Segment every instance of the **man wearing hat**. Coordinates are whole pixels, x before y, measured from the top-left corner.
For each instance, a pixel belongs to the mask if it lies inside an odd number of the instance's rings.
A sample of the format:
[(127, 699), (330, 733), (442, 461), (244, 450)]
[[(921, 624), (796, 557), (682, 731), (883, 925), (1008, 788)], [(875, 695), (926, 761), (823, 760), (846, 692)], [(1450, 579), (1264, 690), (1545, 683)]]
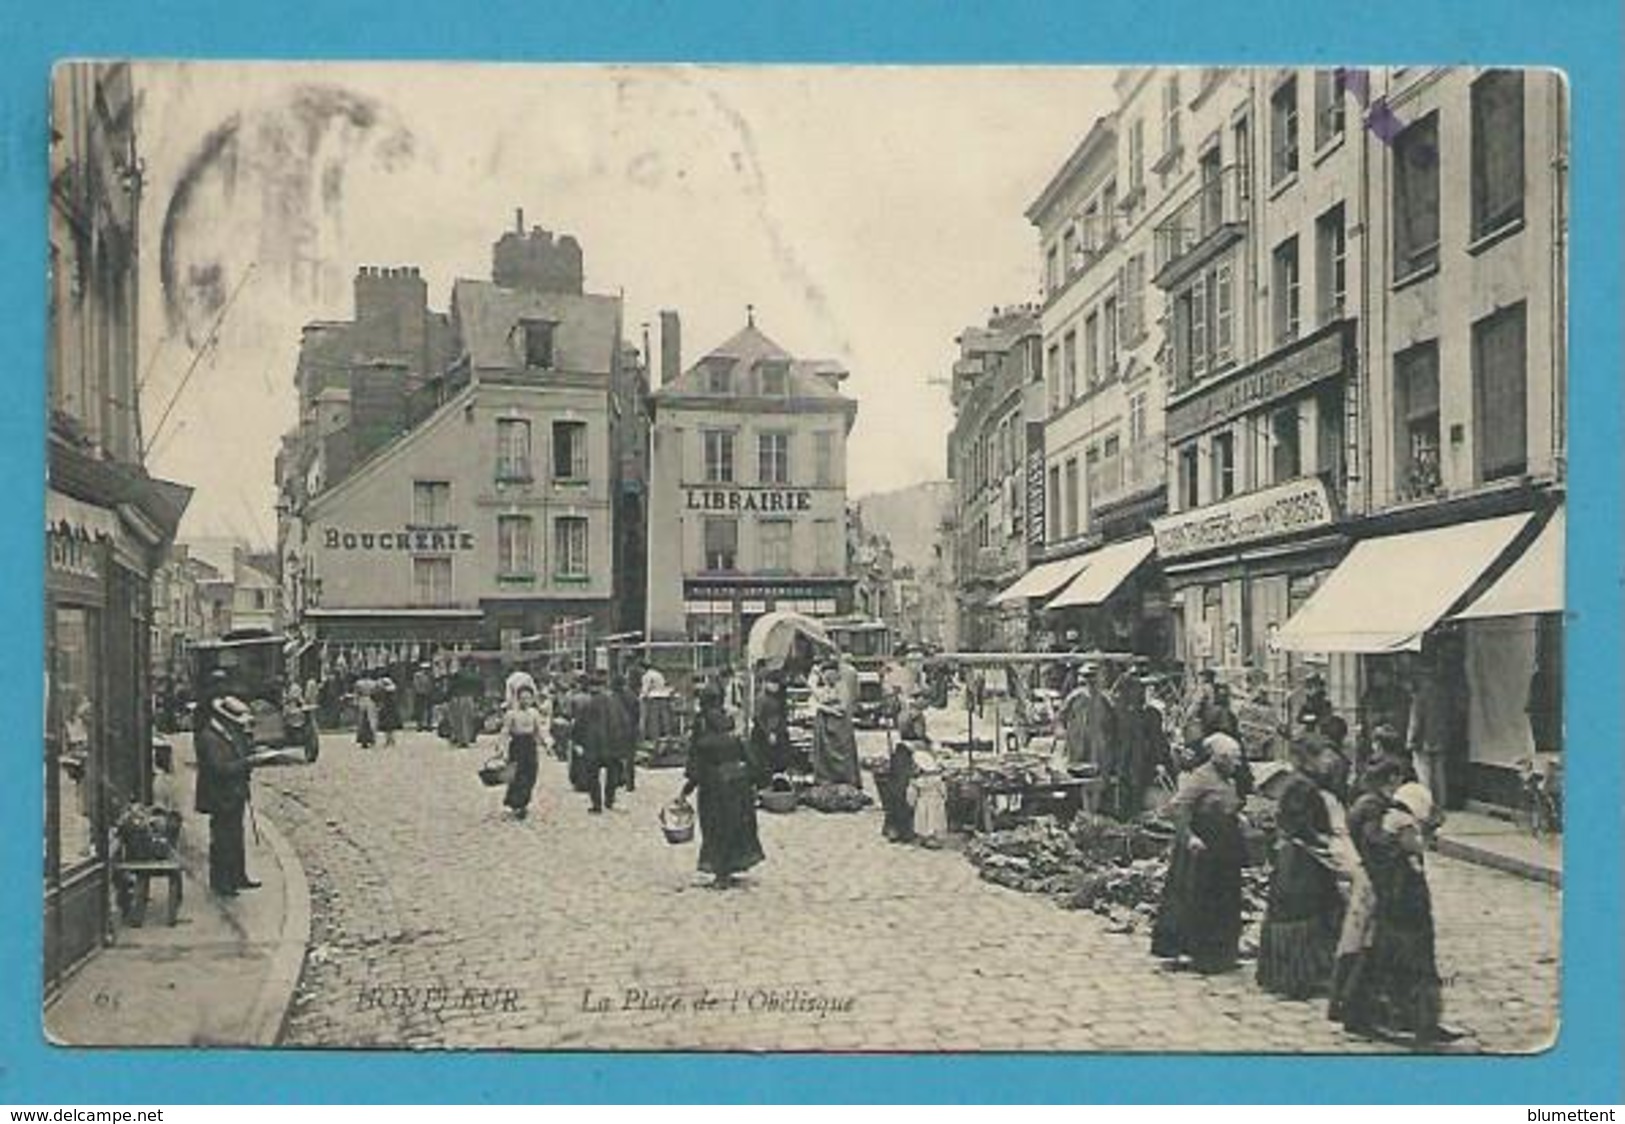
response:
[(208, 720), (195, 737), (197, 773), (195, 809), (210, 819), (209, 878), (211, 892), (224, 897), (235, 897), (239, 890), (257, 888), (260, 883), (247, 877), (243, 821), (250, 790), (249, 728), (252, 722), (252, 710), (233, 694), (217, 694), (210, 703)]

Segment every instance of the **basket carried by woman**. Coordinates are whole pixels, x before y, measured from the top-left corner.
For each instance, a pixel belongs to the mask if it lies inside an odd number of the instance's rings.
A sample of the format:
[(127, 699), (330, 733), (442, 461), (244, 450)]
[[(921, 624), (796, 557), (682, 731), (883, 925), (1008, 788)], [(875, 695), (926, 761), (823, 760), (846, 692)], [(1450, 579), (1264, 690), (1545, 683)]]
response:
[(659, 816), (660, 827), (668, 843), (678, 845), (692, 842), (694, 837), (696, 816), (693, 807), (685, 800), (680, 797), (661, 809)]

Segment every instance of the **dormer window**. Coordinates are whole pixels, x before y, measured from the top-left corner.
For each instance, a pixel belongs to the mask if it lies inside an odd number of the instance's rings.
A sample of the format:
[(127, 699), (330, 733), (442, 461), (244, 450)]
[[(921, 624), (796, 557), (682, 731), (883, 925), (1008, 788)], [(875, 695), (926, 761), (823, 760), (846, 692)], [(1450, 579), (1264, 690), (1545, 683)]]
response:
[(709, 393), (718, 394), (732, 394), (732, 362), (725, 359), (712, 361), (708, 364), (706, 370), (706, 388)]
[(556, 322), (538, 319), (521, 320), (520, 327), (523, 337), (526, 367), (532, 369), (552, 369), (554, 365), (554, 337)]
[(762, 394), (768, 396), (782, 396), (787, 393), (788, 367), (784, 362), (771, 361), (761, 363), (759, 367), (760, 387)]

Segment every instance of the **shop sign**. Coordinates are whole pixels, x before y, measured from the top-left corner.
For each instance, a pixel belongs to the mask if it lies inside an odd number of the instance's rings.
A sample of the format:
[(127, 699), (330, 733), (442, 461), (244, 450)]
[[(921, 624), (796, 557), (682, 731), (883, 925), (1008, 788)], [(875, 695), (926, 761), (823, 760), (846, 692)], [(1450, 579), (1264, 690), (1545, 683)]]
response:
[(1046, 537), (1045, 514), (1046, 463), (1045, 457), (1044, 426), (1038, 423), (1027, 423), (1026, 499), (1027, 541), (1030, 547), (1042, 549)]
[(1267, 360), (1236, 376), (1227, 379), (1208, 389), (1169, 406), (1166, 423), (1167, 440), (1177, 442), (1243, 415), (1265, 404), (1285, 398), (1344, 371), (1346, 362), (1348, 327), (1340, 324), (1333, 330), (1280, 357)]
[(690, 601), (726, 602), (731, 605), (734, 599), (759, 601), (770, 598), (777, 600), (813, 600), (829, 597), (834, 590), (829, 584), (767, 583), (745, 581), (738, 584), (725, 584), (684, 582), (684, 598)]
[(751, 512), (782, 514), (808, 513), (812, 511), (812, 491), (803, 489), (754, 489), (734, 487), (720, 488), (691, 488), (685, 488), (685, 507), (687, 511), (728, 513)]
[(1319, 477), (1308, 477), (1236, 497), (1221, 503), (1159, 518), (1152, 525), (1158, 556), (1167, 559), (1259, 541), (1332, 525), (1335, 521), (1334, 506), (1325, 483)]
[(322, 542), (325, 548), (331, 551), (449, 552), (475, 550), (475, 534), (451, 527), (432, 530), (409, 528), (397, 531), (385, 530), (360, 530), (338, 527), (328, 527), (323, 530)]

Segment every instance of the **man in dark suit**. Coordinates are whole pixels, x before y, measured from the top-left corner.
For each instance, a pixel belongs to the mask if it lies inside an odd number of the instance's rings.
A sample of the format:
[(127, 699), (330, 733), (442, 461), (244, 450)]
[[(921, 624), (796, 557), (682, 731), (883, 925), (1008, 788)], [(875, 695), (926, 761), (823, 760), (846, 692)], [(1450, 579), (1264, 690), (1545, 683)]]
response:
[(591, 804), (590, 811), (595, 814), (614, 807), (616, 790), (620, 779), (615, 741), (617, 734), (625, 729), (619, 703), (611, 694), (606, 678), (602, 672), (594, 671), (588, 674), (588, 691), (576, 697), (572, 704), (572, 738), (578, 748), (582, 781)]
[(212, 893), (231, 898), (242, 889), (257, 888), (260, 883), (247, 877), (243, 821), (250, 790), (251, 767), (248, 732), (253, 712), (234, 695), (220, 694), (211, 701), (207, 720), (195, 735), (197, 774), (195, 805), (197, 812), (210, 816), (209, 881)]

